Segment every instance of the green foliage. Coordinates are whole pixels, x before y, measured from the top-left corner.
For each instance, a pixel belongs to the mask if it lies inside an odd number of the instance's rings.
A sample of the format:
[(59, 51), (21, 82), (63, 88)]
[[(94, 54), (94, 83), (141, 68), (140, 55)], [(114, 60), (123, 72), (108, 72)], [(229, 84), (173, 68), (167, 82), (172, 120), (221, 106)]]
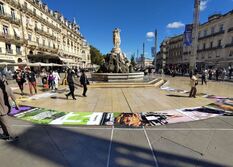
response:
[(90, 46), (91, 61), (93, 65), (94, 64), (101, 65), (103, 61), (104, 57), (103, 56), (98, 49), (92, 46)]
[(134, 68), (136, 65), (135, 58), (133, 54), (131, 57), (131, 64)]

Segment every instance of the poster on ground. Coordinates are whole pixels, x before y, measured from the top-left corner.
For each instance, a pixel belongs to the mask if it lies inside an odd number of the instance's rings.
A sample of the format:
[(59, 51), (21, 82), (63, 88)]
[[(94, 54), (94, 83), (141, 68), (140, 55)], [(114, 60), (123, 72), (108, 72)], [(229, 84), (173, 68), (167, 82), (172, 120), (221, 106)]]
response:
[(194, 120), (201, 120), (210, 118), (215, 117), (221, 115), (225, 114), (224, 113), (224, 112), (218, 110), (214, 110), (203, 107), (199, 107), (195, 108), (191, 108), (185, 109), (176, 110), (183, 114), (189, 117)]
[(93, 112), (95, 113), (87, 112), (72, 112), (65, 115), (64, 116), (54, 120), (51, 122), (50, 123), (50, 124), (57, 125), (104, 125), (109, 126), (113, 125), (114, 121), (114, 118), (113, 113), (101, 113)]

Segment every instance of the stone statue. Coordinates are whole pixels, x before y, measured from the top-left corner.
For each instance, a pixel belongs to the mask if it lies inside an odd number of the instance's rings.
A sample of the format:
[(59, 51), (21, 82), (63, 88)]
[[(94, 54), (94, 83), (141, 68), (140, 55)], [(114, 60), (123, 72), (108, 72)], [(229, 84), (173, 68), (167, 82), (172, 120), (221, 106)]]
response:
[(120, 46), (121, 42), (120, 34), (120, 30), (119, 28), (115, 28), (113, 32), (113, 41), (114, 47), (111, 52), (112, 53), (107, 54), (105, 58), (105, 61), (101, 66), (98, 72), (103, 73), (127, 73), (129, 72), (129, 68), (128, 61), (125, 55), (121, 50)]
[(121, 29), (118, 28), (114, 29), (113, 34), (113, 40), (114, 48), (120, 48), (121, 41), (120, 34), (120, 30)]

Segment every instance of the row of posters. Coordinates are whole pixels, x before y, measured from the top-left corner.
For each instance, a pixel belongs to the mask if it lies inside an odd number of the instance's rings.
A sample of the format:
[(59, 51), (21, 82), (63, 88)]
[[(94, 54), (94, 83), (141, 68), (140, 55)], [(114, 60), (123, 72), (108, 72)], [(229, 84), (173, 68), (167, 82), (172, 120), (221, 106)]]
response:
[(27, 106), (20, 106), (19, 110), (13, 108), (10, 114), (13, 116), (23, 120), (32, 122), (38, 124), (64, 125), (77, 125), (81, 126), (86, 125), (98, 126), (99, 125), (104, 126), (127, 127), (133, 127), (154, 126), (170, 124), (174, 123), (187, 122), (206, 119), (217, 116), (222, 115), (233, 115), (233, 99), (223, 99), (211, 104), (204, 107), (191, 108), (185, 109), (177, 109), (165, 111), (157, 112), (133, 113), (107, 113), (93, 112), (95, 113), (87, 112), (61, 112), (53, 110), (46, 109)]

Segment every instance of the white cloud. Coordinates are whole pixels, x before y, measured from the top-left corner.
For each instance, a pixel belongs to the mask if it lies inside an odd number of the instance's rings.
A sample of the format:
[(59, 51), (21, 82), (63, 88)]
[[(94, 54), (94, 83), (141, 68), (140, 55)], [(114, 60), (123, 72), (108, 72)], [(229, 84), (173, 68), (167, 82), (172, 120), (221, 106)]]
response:
[(146, 37), (149, 38), (154, 38), (155, 35), (154, 32), (147, 32)]
[(207, 7), (208, 0), (201, 0), (200, 5), (200, 11), (204, 11)]
[(168, 27), (166, 28), (175, 29), (181, 28), (185, 26), (185, 24), (181, 22), (172, 22), (174, 23), (170, 23), (166, 26)]

